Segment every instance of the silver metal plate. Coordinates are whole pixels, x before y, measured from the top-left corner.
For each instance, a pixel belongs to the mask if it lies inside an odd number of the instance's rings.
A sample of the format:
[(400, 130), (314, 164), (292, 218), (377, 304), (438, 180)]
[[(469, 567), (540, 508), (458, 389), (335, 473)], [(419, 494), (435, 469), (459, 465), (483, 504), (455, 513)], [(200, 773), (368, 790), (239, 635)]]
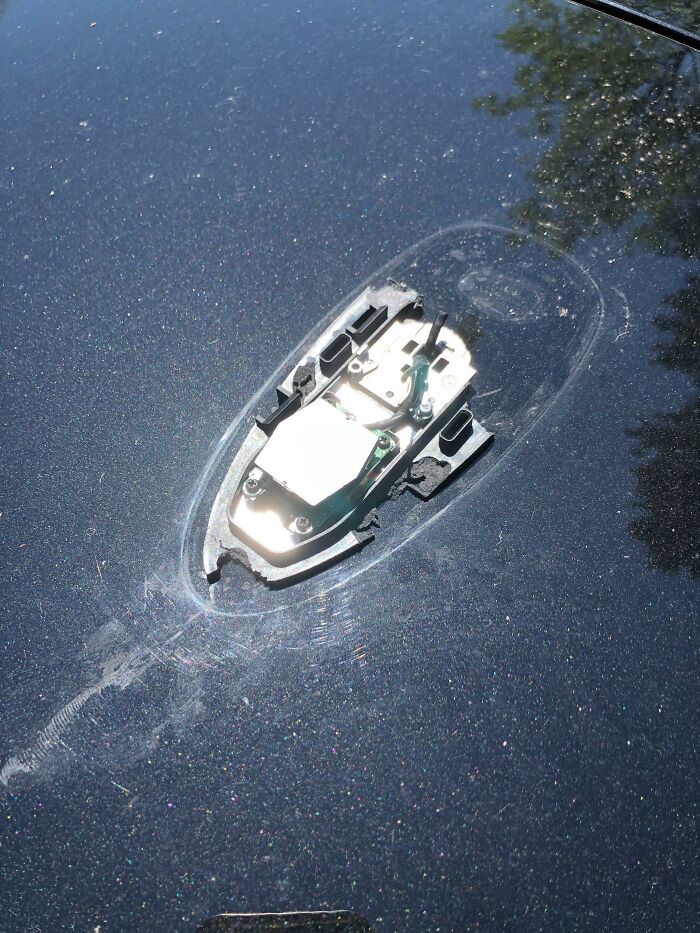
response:
[(301, 409), (280, 423), (257, 458), (255, 464), (278, 483), (311, 507), (315, 507), (359, 478), (377, 443), (377, 436), (321, 397)]
[[(406, 399), (410, 389), (410, 380), (406, 378), (406, 371), (413, 362), (415, 353), (426, 341), (430, 331), (431, 323), (409, 319), (402, 321), (396, 321), (369, 347), (368, 356), (360, 383), (363, 389), (392, 411), (396, 411)], [(468, 383), (476, 372), (471, 363), (471, 356), (463, 341), (447, 327), (442, 328), (439, 344), (441, 351), (430, 366), (426, 396), (432, 398), (434, 411), (440, 410), (447, 401), (451, 400), (459, 386)]]

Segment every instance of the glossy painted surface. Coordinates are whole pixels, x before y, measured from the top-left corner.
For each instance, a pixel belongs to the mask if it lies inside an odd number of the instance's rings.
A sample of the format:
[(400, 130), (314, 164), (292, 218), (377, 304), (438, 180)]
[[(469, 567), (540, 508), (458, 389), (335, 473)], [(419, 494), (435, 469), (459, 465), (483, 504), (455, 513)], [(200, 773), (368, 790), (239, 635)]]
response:
[[(691, 53), (565, 4), (365, 3), (22, 3), (9, 0), (0, 19), (4, 431), (2, 541), (5, 570), (2, 633), (2, 865), (7, 929), (189, 929), (217, 910), (348, 907), (383, 929), (689, 929), (696, 912), (695, 755), (699, 558), (698, 524), (699, 65)], [(237, 617), (204, 609), (184, 583), (181, 546), (205, 466), (227, 428), (280, 362), (338, 301), (391, 258), (443, 226), (476, 221), (521, 229), (565, 252), (603, 297), (602, 324), (585, 363), (518, 445), (414, 539), (357, 574), (341, 568), (303, 604), (287, 589)], [(533, 261), (525, 276), (492, 258), (462, 292), (478, 317), (494, 309), (553, 307), (552, 259)], [(504, 363), (483, 359), (484, 392), (512, 370), (506, 346), (484, 340)], [(524, 319), (517, 324), (544, 361), (553, 334)]]

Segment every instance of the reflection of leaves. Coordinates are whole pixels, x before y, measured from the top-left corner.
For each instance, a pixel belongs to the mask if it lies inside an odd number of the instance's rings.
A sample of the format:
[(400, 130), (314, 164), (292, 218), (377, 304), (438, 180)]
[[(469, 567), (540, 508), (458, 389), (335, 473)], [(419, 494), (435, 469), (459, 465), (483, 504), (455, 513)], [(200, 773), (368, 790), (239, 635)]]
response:
[(652, 565), (660, 570), (671, 571), (685, 567), (694, 577), (700, 577), (700, 477), (697, 472), (700, 461), (700, 405), (696, 399), (676, 413), (656, 417), (643, 423), (634, 433), (638, 441), (638, 451), (643, 457), (653, 452), (653, 456), (637, 468), (638, 493), (642, 501), (643, 515), (631, 524), (632, 534), (647, 545)]
[[(635, 218), (638, 233), (659, 252), (697, 253), (698, 188), (700, 183), (700, 79), (697, 57), (691, 51), (612, 20), (601, 20), (588, 12), (563, 9), (549, 0), (529, 0), (514, 10), (515, 22), (498, 37), (509, 51), (529, 57), (516, 70), (517, 93), (504, 98), (493, 94), (474, 103), (496, 117), (524, 110), (531, 111), (529, 134), (556, 133), (551, 145), (530, 172), (536, 193), (516, 208), (516, 220), (527, 227), (556, 232), (565, 247), (603, 225), (616, 228)], [(700, 0), (689, 3), (700, 15)]]
[[(514, 8), (514, 22), (498, 37), (507, 50), (528, 58), (515, 69), (516, 93), (504, 98), (493, 94), (474, 103), (497, 118), (525, 110), (531, 115), (526, 134), (551, 135), (551, 145), (530, 167), (533, 194), (514, 208), (516, 222), (567, 246), (604, 228), (627, 228), (630, 244), (641, 242), (658, 253), (691, 259), (700, 256), (700, 57), (685, 48), (626, 25), (556, 5), (549, 0), (527, 0)], [(647, 545), (653, 566), (667, 571), (685, 568), (694, 576), (700, 576), (700, 407), (696, 391), (695, 398), (676, 413), (653, 416), (633, 431), (643, 463), (636, 468), (643, 515), (631, 525), (632, 534)], [(685, 373), (700, 387), (700, 277), (690, 275), (684, 288), (668, 300), (672, 313), (656, 318), (656, 326), (672, 339), (657, 345), (659, 363)], [(682, 0), (673, 22), (691, 28), (700, 21), (700, 0)], [(661, 12), (651, 3), (644, 3), (647, 12)]]
[[(678, 412), (647, 419), (632, 433), (638, 443), (638, 454), (646, 460), (637, 468), (638, 488), (644, 515), (631, 524), (632, 535), (648, 545), (652, 565), (662, 570), (677, 570), (684, 566), (694, 576), (700, 577), (700, 397), (696, 391), (694, 399)], [(700, 277), (690, 278), (686, 287), (670, 299), (672, 314), (655, 319), (657, 326), (674, 339), (657, 344), (658, 357), (661, 364), (685, 373), (700, 387)]]
[[(631, 524), (633, 536), (647, 545), (652, 565), (660, 570), (678, 570), (684, 566), (693, 577), (700, 577), (700, 397), (696, 391), (694, 399), (677, 412), (657, 416), (644, 422), (632, 433), (637, 441), (637, 453), (645, 460), (637, 469), (637, 490), (642, 503), (643, 515)], [(668, 300), (672, 313), (656, 318), (655, 323), (659, 329), (674, 339), (657, 343), (658, 362), (688, 375), (700, 388), (700, 277), (692, 277), (685, 288)]]
[(691, 277), (685, 288), (668, 300), (673, 310), (672, 314), (656, 318), (655, 322), (658, 327), (674, 339), (670, 342), (664, 342), (657, 345), (659, 360), (663, 365), (683, 372), (700, 385), (700, 277)]

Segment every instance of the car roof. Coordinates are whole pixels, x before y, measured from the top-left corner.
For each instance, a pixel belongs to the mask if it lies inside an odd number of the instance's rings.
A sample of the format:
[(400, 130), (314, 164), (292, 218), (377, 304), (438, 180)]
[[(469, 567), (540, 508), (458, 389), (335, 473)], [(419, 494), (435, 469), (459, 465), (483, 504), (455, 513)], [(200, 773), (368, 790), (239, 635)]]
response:
[[(0, 758), (8, 921), (14, 928), (187, 929), (224, 910), (353, 910), (378, 929), (688, 928), (695, 914), (694, 835), (696, 648), (700, 562), (698, 495), (699, 101), (697, 53), (668, 39), (564, 2), (323, 3), (69, 4), (4, 4), (0, 16), (3, 297), (3, 752)], [(474, 483), (446, 490), (440, 504), (384, 518), (387, 535), (300, 590), (268, 590), (245, 575), (212, 605), (198, 556), (204, 518), (220, 474), (206, 472), (235, 420), (283, 361), (342, 300), (396, 257), (408, 255), (421, 285), (463, 307), (473, 330), (477, 417), (487, 414), (497, 438)]]

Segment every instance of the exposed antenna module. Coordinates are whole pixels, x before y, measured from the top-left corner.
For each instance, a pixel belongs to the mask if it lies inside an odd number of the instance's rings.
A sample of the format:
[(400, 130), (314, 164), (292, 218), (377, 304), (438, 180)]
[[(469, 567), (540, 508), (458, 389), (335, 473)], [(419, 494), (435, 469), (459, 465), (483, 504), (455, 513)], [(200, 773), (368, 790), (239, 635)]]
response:
[(428, 499), (492, 437), (466, 407), (470, 382), (475, 373), (465, 341), (447, 325), (444, 312), (427, 317), (419, 293), (391, 280), (381, 288), (369, 288), (356, 297), (316, 342), (277, 390), (278, 406), (268, 417), (258, 418), (240, 448), (218, 492), (209, 520), (204, 549), (204, 566), (210, 583), (218, 580), (223, 564), (236, 557), (269, 583), (280, 583), (311, 574), (373, 538), (374, 510), (400, 484)]

